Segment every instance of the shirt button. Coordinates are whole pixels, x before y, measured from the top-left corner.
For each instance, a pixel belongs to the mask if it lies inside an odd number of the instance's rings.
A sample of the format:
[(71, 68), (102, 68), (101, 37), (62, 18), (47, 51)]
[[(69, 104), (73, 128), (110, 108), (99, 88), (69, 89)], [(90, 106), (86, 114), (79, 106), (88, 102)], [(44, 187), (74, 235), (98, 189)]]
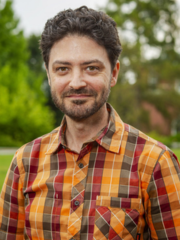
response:
[(75, 206), (79, 206), (79, 201), (75, 200), (77, 201), (74, 202)]
[(79, 165), (79, 168), (83, 168), (84, 166), (84, 164), (83, 163), (79, 163), (78, 167)]

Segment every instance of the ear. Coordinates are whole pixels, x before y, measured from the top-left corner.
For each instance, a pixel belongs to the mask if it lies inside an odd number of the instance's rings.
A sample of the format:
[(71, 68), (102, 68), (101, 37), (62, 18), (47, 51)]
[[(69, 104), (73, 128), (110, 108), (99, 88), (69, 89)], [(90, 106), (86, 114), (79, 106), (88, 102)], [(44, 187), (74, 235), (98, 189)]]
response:
[(49, 86), (51, 86), (51, 82), (49, 72), (47, 66), (45, 64), (46, 74), (47, 72), (48, 82)]
[(120, 66), (120, 62), (117, 60), (116, 64), (112, 72), (111, 80), (111, 84), (109, 85), (112, 87), (116, 85), (118, 77)]

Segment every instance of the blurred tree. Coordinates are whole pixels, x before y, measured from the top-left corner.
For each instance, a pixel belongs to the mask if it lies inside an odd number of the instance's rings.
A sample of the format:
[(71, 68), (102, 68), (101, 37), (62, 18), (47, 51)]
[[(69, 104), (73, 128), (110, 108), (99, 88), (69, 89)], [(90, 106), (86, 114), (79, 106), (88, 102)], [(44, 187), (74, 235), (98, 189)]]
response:
[(28, 68), (26, 62), (28, 58), (28, 52), (26, 44), (26, 40), (23, 35), (23, 32), (18, 30), (18, 21), (14, 16), (12, 8), (12, 1), (6, 1), (3, 8), (1, 4), (0, 13), (0, 82), (0, 132), (1, 130), (0, 139), (0, 146), (15, 145), (19, 145), (29, 141), (47, 132), (51, 131), (54, 125), (54, 117), (49, 108), (45, 106), (46, 100), (42, 92), (37, 92), (36, 84), (31, 85), (30, 83), (33, 77), (40, 87), (42, 79), (41, 76), (34, 76), (32, 72)]
[[(147, 102), (154, 106), (164, 117), (169, 125), (169, 131), (172, 124), (178, 117), (180, 106), (180, 70), (179, 66), (180, 58), (180, 49), (178, 40), (179, 36), (178, 15), (178, 7), (176, 1), (170, 0), (138, 0), (134, 1), (130, 0), (109, 0), (104, 10), (115, 20), (118, 26), (121, 42), (122, 42), (123, 50), (121, 57), (121, 70), (118, 85), (112, 91), (110, 102), (114, 105), (124, 121), (137, 127), (143, 130), (150, 131), (152, 127), (149, 120), (148, 113), (143, 109), (143, 104)], [(160, 127), (157, 131), (164, 132)]]
[[(32, 87), (37, 89), (36, 92), (37, 92), (43, 89), (44, 94), (45, 93), (47, 100), (47, 104), (53, 112), (55, 116), (55, 125), (59, 125), (62, 119), (63, 115), (61, 111), (57, 109), (53, 102), (51, 97), (50, 88), (48, 84), (47, 75), (45, 69), (44, 63), (42, 57), (39, 47), (39, 45), (40, 35), (31, 34), (27, 39), (27, 46), (29, 51), (28, 64), (29, 68), (34, 75), (34, 78), (31, 77), (30, 80), (30, 84), (34, 86)], [(39, 83), (36, 81), (37, 75), (41, 80)], [(34, 80), (34, 81), (32, 80), (33, 78)]]

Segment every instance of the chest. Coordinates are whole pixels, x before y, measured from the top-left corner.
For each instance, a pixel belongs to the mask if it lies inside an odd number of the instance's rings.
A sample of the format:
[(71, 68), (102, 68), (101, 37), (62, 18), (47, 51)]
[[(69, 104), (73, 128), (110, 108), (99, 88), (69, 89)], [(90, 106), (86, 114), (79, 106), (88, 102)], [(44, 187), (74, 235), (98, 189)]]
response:
[[(38, 167), (31, 167), (26, 173), (26, 184), (24, 190), (24, 194), (26, 197), (26, 220), (27, 225), (34, 225), (34, 230), (31, 230), (31, 235), (36, 236), (38, 232), (45, 234), (49, 233), (54, 234), (54, 239), (72, 239), (70, 238), (81, 239), (100, 239), (104, 236), (109, 237), (106, 239), (114, 239), (115, 233), (119, 236), (132, 231), (131, 235), (132, 239), (136, 237), (137, 228), (139, 223), (139, 215), (143, 215), (142, 202), (142, 197), (140, 176), (138, 163), (139, 157), (134, 154), (120, 152), (118, 154), (106, 151), (100, 147), (96, 147), (90, 151), (79, 156), (64, 150), (41, 160), (37, 165)], [(128, 230), (125, 226), (131, 223)]]

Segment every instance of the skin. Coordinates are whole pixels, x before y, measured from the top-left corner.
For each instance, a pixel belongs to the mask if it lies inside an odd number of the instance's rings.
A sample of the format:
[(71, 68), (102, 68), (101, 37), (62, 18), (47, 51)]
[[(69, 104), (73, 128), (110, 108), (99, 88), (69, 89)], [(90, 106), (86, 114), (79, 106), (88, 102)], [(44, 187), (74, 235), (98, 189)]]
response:
[(95, 41), (85, 36), (69, 35), (58, 41), (53, 45), (50, 52), (49, 61), (47, 72), (49, 84), (51, 89), (52, 98), (59, 109), (65, 113), (67, 123), (66, 136), (66, 145), (72, 150), (79, 153), (84, 142), (85, 142), (95, 136), (101, 129), (107, 125), (108, 121), (108, 113), (106, 107), (106, 103), (111, 87), (116, 85), (120, 65), (118, 60), (112, 72), (110, 62), (105, 48), (96, 43)]

